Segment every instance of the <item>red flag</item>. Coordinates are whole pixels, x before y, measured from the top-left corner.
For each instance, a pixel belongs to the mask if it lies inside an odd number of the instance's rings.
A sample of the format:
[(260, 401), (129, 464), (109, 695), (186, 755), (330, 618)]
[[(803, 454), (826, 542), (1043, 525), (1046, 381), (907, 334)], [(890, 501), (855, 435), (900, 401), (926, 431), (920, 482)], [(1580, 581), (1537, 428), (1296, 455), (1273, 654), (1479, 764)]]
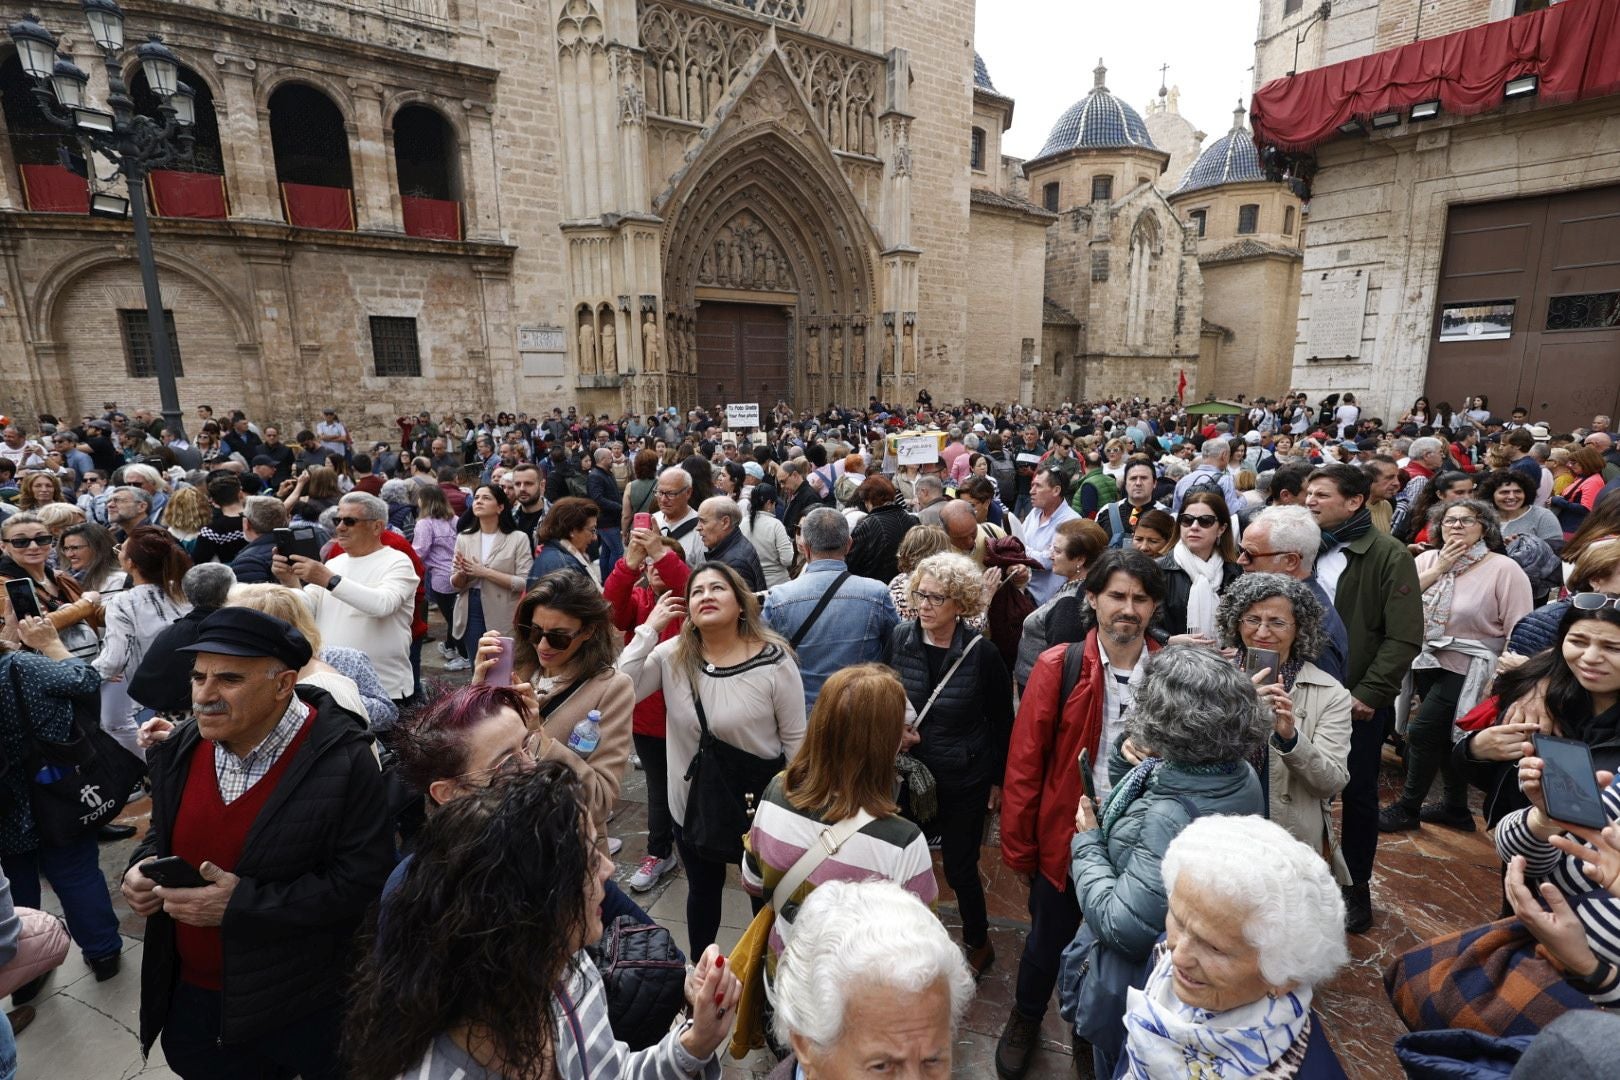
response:
[(1184, 368), (1179, 373), (1177, 392), (1178, 401), (1184, 401), (1185, 392), (1187, 385), (1187, 381)]

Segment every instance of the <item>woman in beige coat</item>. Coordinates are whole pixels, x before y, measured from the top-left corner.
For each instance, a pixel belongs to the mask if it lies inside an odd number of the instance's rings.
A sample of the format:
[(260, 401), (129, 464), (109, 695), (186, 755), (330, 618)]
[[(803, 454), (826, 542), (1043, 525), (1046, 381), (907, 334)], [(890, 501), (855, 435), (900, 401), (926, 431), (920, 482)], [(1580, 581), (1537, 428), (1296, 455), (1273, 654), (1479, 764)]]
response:
[[(1218, 608), (1217, 621), (1222, 647), (1236, 648), (1235, 662), (1254, 674), (1259, 694), (1273, 715), (1273, 729), (1262, 751), (1266, 760), (1251, 761), (1262, 779), (1269, 818), (1329, 861), (1340, 884), (1351, 884), (1331, 818), (1331, 800), (1346, 786), (1351, 735), (1351, 695), (1339, 682), (1310, 662), (1326, 645), (1322, 606), (1305, 583), (1279, 574), (1243, 574), (1228, 585)], [(1277, 671), (1250, 659), (1251, 650), (1269, 650), (1280, 657)]]
[(487, 630), (496, 630), (510, 636), (518, 602), (522, 598), (533, 559), (532, 541), (517, 526), (510, 510), (510, 498), (500, 486), (482, 484), (476, 488), (466, 512), (458, 522), (450, 585), (458, 593), (453, 613), (452, 637), (457, 640), (477, 642)]

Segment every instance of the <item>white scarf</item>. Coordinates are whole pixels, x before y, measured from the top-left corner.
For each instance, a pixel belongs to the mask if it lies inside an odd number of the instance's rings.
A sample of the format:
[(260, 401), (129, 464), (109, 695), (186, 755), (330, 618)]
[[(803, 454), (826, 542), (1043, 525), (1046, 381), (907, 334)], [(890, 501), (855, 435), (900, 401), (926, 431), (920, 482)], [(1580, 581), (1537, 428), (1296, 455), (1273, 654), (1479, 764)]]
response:
[(1125, 1020), (1127, 1032), (1127, 1072), (1131, 1080), (1159, 1080), (1171, 1077), (1219, 1076), (1225, 1078), (1249, 1078), (1295, 1076), (1304, 1049), (1297, 1050), (1291, 1063), (1283, 1063), (1284, 1056), (1308, 1035), (1312, 992), (1308, 987), (1275, 997), (1265, 996), (1247, 1005), (1216, 1014), (1181, 1003), (1174, 993), (1171, 955), (1166, 949), (1142, 990), (1130, 989)]
[(1192, 584), (1189, 597), (1186, 624), (1188, 634), (1199, 633), (1211, 638), (1216, 637), (1216, 614), (1219, 602), (1218, 589), (1222, 581), (1224, 561), (1217, 547), (1208, 560), (1201, 560), (1187, 548), (1184, 542), (1178, 541), (1171, 553), (1179, 567), (1188, 574)]

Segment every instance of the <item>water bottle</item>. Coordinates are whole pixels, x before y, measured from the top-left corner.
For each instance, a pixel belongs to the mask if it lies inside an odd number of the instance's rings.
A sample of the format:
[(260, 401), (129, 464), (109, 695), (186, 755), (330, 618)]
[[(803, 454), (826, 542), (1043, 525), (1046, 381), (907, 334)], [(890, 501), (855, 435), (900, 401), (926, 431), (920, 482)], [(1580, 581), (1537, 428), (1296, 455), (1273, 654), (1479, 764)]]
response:
[(600, 739), (600, 725), (601, 715), (598, 710), (591, 710), (584, 719), (574, 726), (568, 740), (568, 747), (582, 758), (588, 758), (598, 746)]

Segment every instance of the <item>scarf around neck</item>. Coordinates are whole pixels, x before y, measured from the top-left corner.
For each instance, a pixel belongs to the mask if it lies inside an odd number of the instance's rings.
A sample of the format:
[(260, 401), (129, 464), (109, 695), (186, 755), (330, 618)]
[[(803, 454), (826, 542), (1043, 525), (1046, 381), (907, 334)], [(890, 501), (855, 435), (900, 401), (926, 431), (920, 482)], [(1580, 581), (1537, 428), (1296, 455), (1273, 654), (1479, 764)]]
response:
[(1219, 602), (1218, 591), (1222, 581), (1224, 562), (1218, 547), (1207, 560), (1198, 558), (1183, 542), (1178, 541), (1171, 553), (1176, 563), (1191, 579), (1186, 621), (1187, 633), (1199, 632), (1207, 637), (1216, 637), (1216, 614)]
[(1475, 544), (1423, 594), (1424, 641), (1432, 641), (1445, 635), (1445, 627), (1453, 612), (1457, 578), (1491, 554), (1482, 539)]
[(1365, 505), (1335, 530), (1321, 529), (1322, 538), (1318, 554), (1325, 554), (1340, 546), (1345, 546), (1355, 542), (1372, 528), (1372, 519), (1370, 511)]
[(1310, 1036), (1312, 991), (1308, 988), (1259, 1000), (1218, 1014), (1184, 1004), (1175, 996), (1170, 952), (1164, 949), (1144, 988), (1129, 990), (1126, 1017), (1127, 1076), (1135, 1080), (1156, 1080), (1163, 1077), (1283, 1078), (1297, 1076)]

